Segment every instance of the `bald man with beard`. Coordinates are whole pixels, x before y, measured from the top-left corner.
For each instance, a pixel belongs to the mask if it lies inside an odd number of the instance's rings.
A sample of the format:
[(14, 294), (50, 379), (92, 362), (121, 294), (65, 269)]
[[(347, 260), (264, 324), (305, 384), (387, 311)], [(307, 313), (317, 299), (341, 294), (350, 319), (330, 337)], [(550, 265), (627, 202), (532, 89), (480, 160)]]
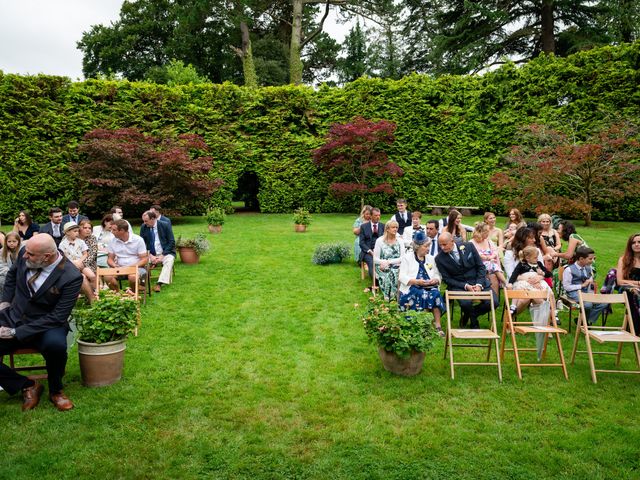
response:
[[(47, 365), (49, 396), (50, 400), (58, 410), (63, 411), (73, 409), (73, 402), (64, 394), (62, 382), (67, 360), (67, 346), (66, 339), (69, 329), (68, 318), (77, 300), (82, 283), (82, 276), (79, 270), (58, 251), (54, 239), (48, 235), (35, 235), (21, 250), (17, 260), (8, 272), (0, 306), (0, 355), (6, 355), (18, 348), (36, 348), (43, 356)], [(44, 389), (43, 385), (19, 374), (4, 364), (0, 364), (0, 386), (12, 395), (22, 390), (23, 398), (22, 411), (31, 410), (37, 406)]]

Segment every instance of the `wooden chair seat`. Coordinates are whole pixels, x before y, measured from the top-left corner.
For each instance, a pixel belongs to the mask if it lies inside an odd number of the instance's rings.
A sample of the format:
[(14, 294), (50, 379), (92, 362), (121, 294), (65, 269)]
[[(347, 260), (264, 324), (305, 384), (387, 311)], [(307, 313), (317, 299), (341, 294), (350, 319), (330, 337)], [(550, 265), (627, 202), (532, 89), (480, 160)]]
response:
[[(32, 348), (18, 348), (8, 354), (9, 358), (9, 367), (17, 372), (32, 372), (44, 371), (44, 373), (40, 373), (28, 374), (27, 377), (33, 380), (47, 379), (48, 377), (46, 365), (42, 364), (22, 366), (16, 366), (15, 361), (15, 356), (24, 355), (41, 355), (39, 350)], [(3, 356), (0, 356), (0, 363), (3, 363)]]
[[(495, 307), (492, 292), (488, 291), (477, 292), (457, 291), (446, 290), (445, 295), (445, 300), (447, 308), (447, 328), (444, 352), (445, 359), (449, 354), (451, 379), (455, 379), (455, 366), (493, 366), (497, 367), (499, 381), (502, 381), (501, 359), (499, 353), (499, 341), (500, 337), (497, 333)], [(491, 306), (490, 315), (491, 320), (489, 329), (469, 329), (463, 328), (453, 329), (451, 323), (453, 302), (457, 300), (489, 301)], [(466, 362), (454, 361), (454, 348), (477, 348), (486, 349), (486, 358), (484, 362), (472, 361)], [(495, 362), (490, 361), (492, 346), (495, 342), (496, 358)], [(478, 340), (478, 343), (467, 343), (471, 340)], [(454, 343), (454, 339), (460, 340), (460, 343)]]
[[(562, 369), (564, 377), (568, 380), (568, 375), (560, 335), (568, 333), (565, 329), (557, 327), (555, 316), (555, 299), (551, 291), (523, 290), (508, 290), (504, 288), (504, 299), (505, 305), (510, 305), (512, 300), (537, 300), (549, 304), (549, 313), (546, 319), (542, 318), (543, 324), (535, 324), (533, 320), (523, 321), (517, 321), (511, 311), (507, 308), (502, 334), (502, 341), (500, 349), (500, 357), (504, 358), (504, 351), (513, 351), (517, 370), (518, 378), (522, 380), (522, 367), (557, 367)], [(560, 361), (555, 363), (547, 363), (543, 361), (546, 355), (548, 339), (550, 337), (555, 339)], [(537, 348), (519, 348), (516, 335), (537, 334)], [(538, 363), (521, 363), (520, 352), (535, 352), (538, 357)], [(511, 339), (512, 347), (506, 349), (506, 341), (508, 335)], [(540, 339), (540, 334), (544, 335), (544, 339)]]
[(500, 337), (496, 333), (489, 329), (451, 329), (451, 335), (453, 338), (468, 339), (499, 339)]
[[(597, 372), (607, 373), (640, 374), (640, 339), (635, 332), (627, 296), (623, 294), (591, 294), (579, 292), (580, 315), (575, 335), (571, 360), (573, 365), (577, 353), (586, 353), (589, 360), (592, 382), (597, 383)], [(620, 304), (624, 306), (624, 318), (621, 327), (591, 327), (586, 320), (585, 302), (595, 303)], [(632, 344), (638, 369), (633, 370), (624, 370), (620, 368), (622, 349), (624, 344)], [(616, 359), (615, 365), (617, 369), (596, 369), (593, 355), (614, 355)], [(618, 347), (616, 352), (606, 351), (594, 351), (591, 345), (592, 339), (600, 344), (609, 343), (616, 343)], [(582, 351), (577, 350), (580, 335), (584, 335), (586, 350)]]

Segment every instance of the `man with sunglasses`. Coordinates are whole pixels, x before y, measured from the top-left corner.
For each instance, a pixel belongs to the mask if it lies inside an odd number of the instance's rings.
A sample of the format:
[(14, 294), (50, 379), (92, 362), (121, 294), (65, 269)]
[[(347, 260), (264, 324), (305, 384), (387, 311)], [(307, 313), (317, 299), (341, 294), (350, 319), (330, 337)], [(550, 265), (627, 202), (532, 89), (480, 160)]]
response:
[[(66, 339), (69, 328), (68, 319), (78, 297), (82, 283), (82, 276), (79, 270), (58, 251), (54, 239), (48, 235), (35, 235), (21, 251), (17, 261), (8, 272), (0, 306), (0, 356), (8, 354), (18, 348), (36, 348), (43, 356), (47, 366), (49, 393), (50, 400), (58, 410), (63, 411), (73, 409), (73, 402), (64, 394), (62, 382), (67, 360), (67, 346)], [(11, 395), (22, 390), (23, 400), (22, 411), (31, 410), (37, 406), (44, 389), (41, 384), (19, 374), (4, 364), (0, 364), (0, 386)]]

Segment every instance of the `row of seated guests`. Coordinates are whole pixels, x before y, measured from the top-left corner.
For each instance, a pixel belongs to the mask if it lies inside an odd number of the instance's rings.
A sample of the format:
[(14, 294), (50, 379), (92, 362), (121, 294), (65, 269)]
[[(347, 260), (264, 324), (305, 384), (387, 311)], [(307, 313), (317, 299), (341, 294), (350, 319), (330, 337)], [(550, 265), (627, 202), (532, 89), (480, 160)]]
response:
[[(521, 289), (536, 289), (552, 291), (552, 272), (561, 262), (566, 265), (563, 278), (558, 280), (570, 298), (577, 299), (577, 290), (593, 292), (595, 269), (595, 254), (583, 238), (578, 235), (572, 223), (567, 221), (560, 222), (557, 232), (552, 226), (551, 217), (546, 214), (540, 215), (537, 223), (526, 224), (517, 208), (509, 212), (509, 221), (504, 231), (496, 227), (496, 215), (490, 212), (485, 213), (484, 220), (476, 225), (471, 243), (482, 260), (494, 297), (498, 295), (500, 286)], [(442, 228), (442, 221), (430, 220), (426, 226), (421, 225), (421, 212), (412, 212), (411, 223), (407, 225), (406, 203), (399, 202), (398, 211), (386, 225), (379, 224), (380, 211), (366, 205), (353, 229), (358, 236), (355, 252), (360, 252), (356, 258), (367, 264), (370, 273), (373, 264), (381, 291), (386, 298), (394, 297), (401, 264), (407, 250), (413, 250), (411, 240), (416, 232), (425, 231), (430, 241), (429, 254), (435, 259), (440, 248), (436, 247), (441, 231), (450, 234), (455, 244), (461, 245), (466, 231), (465, 227), (455, 229), (451, 226), (460, 225), (461, 215), (453, 210), (444, 223), (450, 228)], [(588, 323), (592, 325), (606, 305), (587, 303)], [(519, 300), (512, 305), (512, 310), (521, 312), (530, 302)], [(562, 239), (567, 243), (567, 251), (561, 252)], [(633, 308), (634, 320), (639, 317), (637, 308)], [(636, 291), (636, 303), (640, 287)], [(640, 269), (636, 273), (640, 278)], [(504, 259), (505, 269), (501, 264)], [(400, 234), (403, 225), (404, 231)]]

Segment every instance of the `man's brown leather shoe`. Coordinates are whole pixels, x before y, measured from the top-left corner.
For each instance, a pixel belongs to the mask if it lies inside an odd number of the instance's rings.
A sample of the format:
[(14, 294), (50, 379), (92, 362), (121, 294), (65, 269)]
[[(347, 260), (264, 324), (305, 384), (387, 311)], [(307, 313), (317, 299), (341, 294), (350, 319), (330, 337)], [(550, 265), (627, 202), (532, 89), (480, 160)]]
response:
[(50, 400), (59, 411), (66, 411), (71, 410), (74, 406), (72, 402), (63, 392), (58, 392), (60, 393), (50, 395)]
[(23, 389), (23, 398), (22, 411), (32, 410), (38, 405), (39, 401), (44, 389), (43, 385), (37, 382), (33, 386)]

